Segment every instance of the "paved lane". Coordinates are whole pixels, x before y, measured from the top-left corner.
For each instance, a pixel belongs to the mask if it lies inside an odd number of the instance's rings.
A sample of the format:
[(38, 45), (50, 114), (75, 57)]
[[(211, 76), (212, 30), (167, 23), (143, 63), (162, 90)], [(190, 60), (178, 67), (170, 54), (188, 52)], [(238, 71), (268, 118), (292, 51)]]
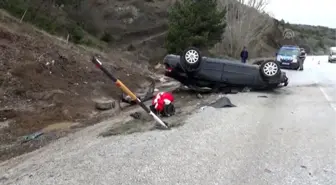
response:
[(189, 118), (184, 126), (168, 131), (156, 131), (101, 139), (96, 137), (95, 129), (89, 128), (76, 134), (70, 138), (66, 138), (30, 155), (30, 159), (16, 165), (14, 159), (12, 163), (1, 166), (0, 174), (4, 174), (3, 183), (19, 185), (36, 184), (47, 185), (52, 184), (67, 185), (88, 184), (107, 185), (128, 184), (132, 185), (153, 184), (173, 184), (210, 185), (214, 184), (261, 185), (294, 185), (313, 184), (334, 185), (336, 181), (336, 113), (332, 107), (335, 100), (335, 67), (323, 62), (319, 65), (312, 60), (308, 58), (305, 71), (288, 71), (291, 78), (291, 85), (275, 92), (266, 94), (269, 98), (257, 98), (263, 93), (242, 93), (230, 96), (232, 101), (238, 107), (227, 109), (219, 109), (207, 108), (196, 113)]
[(300, 72), (294, 71), (288, 71), (286, 70), (291, 79), (291, 86), (299, 86), (312, 84), (316, 85), (321, 91), (323, 95), (328, 101), (331, 107), (336, 111), (336, 64), (327, 62), (329, 56), (308, 56), (305, 62), (305, 71)]

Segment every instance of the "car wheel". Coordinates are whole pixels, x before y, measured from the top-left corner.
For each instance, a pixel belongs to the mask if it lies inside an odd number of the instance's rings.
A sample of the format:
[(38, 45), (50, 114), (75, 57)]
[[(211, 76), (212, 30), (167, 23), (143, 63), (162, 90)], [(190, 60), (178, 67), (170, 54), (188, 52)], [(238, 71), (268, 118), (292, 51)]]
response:
[(180, 58), (182, 63), (188, 72), (192, 72), (197, 70), (202, 60), (202, 57), (200, 52), (197, 48), (193, 47), (191, 47), (185, 50)]
[(268, 78), (278, 77), (281, 73), (280, 66), (277, 62), (273, 61), (267, 61), (263, 62), (260, 66), (260, 71), (263, 77)]

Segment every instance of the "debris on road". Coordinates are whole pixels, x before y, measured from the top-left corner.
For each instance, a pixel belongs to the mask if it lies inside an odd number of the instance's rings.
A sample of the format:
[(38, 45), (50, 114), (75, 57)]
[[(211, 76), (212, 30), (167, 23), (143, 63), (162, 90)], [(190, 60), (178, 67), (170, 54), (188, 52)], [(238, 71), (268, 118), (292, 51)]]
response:
[(264, 95), (259, 95), (258, 98), (268, 98), (268, 96)]
[(208, 105), (200, 107), (200, 109), (201, 111), (205, 109), (205, 108), (210, 106), (214, 108), (225, 108), (236, 107), (236, 105), (232, 104), (231, 100), (227, 97), (222, 97), (217, 100), (213, 102)]
[(252, 89), (248, 87), (244, 87), (241, 91), (242, 92), (250, 92), (251, 90)]
[(226, 97), (223, 97), (214, 102), (209, 105), (210, 106), (216, 108), (225, 108), (232, 107), (236, 107), (236, 105), (232, 104), (230, 99)]
[(131, 113), (130, 116), (135, 119), (146, 121), (150, 121), (151, 120), (149, 116), (147, 114), (145, 115), (141, 112), (133, 112), (135, 113)]
[(235, 88), (231, 88), (229, 94), (237, 94), (239, 91), (239, 89)]
[(24, 143), (28, 142), (32, 140), (34, 140), (43, 135), (43, 132), (36, 132), (34, 133), (23, 137), (22, 143)]
[[(134, 94), (143, 102), (150, 100), (153, 98), (155, 89), (155, 83), (153, 79), (151, 82), (151, 84), (144, 84), (144, 87), (141, 88), (137, 90)], [(129, 95), (124, 92), (122, 92), (121, 98), (121, 102), (127, 103), (133, 105), (137, 104), (136, 103)]]
[(101, 110), (109, 110), (115, 108), (115, 102), (114, 100), (102, 99), (98, 99), (100, 100), (95, 100), (95, 103), (96, 109)]
[(6, 178), (8, 177), (2, 176), (4, 177), (0, 177), (0, 182), (4, 182), (10, 179)]

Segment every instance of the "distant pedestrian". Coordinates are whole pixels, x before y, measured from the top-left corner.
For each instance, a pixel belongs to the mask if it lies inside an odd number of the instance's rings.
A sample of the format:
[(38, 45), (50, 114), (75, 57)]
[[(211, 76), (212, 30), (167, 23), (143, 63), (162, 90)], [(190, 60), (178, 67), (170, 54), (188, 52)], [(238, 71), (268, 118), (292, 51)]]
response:
[(248, 52), (245, 46), (244, 47), (242, 51), (241, 50), (241, 55), (240, 53), (242, 63), (246, 63), (246, 62), (248, 58)]

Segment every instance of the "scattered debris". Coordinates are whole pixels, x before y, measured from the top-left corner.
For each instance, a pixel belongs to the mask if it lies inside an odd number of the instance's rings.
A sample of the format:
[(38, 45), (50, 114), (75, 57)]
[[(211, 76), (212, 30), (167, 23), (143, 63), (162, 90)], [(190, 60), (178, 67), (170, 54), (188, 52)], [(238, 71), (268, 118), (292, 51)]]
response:
[(142, 118), (142, 114), (139, 112), (136, 112), (132, 113), (129, 115), (135, 119), (141, 119)]
[(1, 110), (0, 111), (0, 121), (5, 121), (9, 119), (15, 118), (17, 115), (16, 111), (13, 109), (3, 109)]
[(266, 169), (263, 170), (267, 173), (272, 173), (272, 171), (266, 168)]
[(162, 68), (162, 67), (161, 63), (159, 63), (153, 67), (155, 68), (153, 69), (157, 69), (155, 70)]
[(215, 108), (223, 108), (232, 107), (236, 107), (236, 105), (232, 104), (229, 98), (225, 97), (223, 97), (214, 102), (209, 105), (210, 106), (214, 107)]
[(0, 120), (0, 130), (6, 128), (8, 128), (10, 123), (10, 121), (9, 120), (3, 121)]
[(250, 92), (251, 90), (252, 89), (248, 87), (244, 87), (241, 92)]
[(6, 181), (9, 180), (7, 177), (3, 176), (4, 177), (0, 177), (0, 182)]
[(239, 89), (235, 88), (231, 88), (230, 93), (231, 94), (235, 94), (239, 93)]
[(199, 108), (201, 109), (199, 110), (203, 110), (208, 106), (203, 106)]
[(302, 165), (299, 167), (306, 169), (308, 168), (306, 167), (308, 166)]
[(30, 142), (28, 141), (34, 140), (43, 135), (43, 132), (35, 132), (35, 133), (28, 135), (24, 136), (22, 142), (23, 143)]
[(268, 98), (268, 96), (264, 95), (259, 95), (258, 98)]
[(109, 110), (113, 108), (115, 108), (115, 101), (111, 100), (106, 100), (100, 99), (102, 100), (95, 100), (96, 108), (99, 110)]
[[(144, 87), (141, 88), (136, 91), (135, 94), (142, 102), (144, 102), (152, 99), (154, 95), (155, 87), (155, 82), (153, 79), (149, 85), (145, 84)], [(121, 102), (127, 103), (132, 105), (137, 103), (130, 97), (130, 96), (123, 92), (122, 91), (121, 98)]]
[(202, 99), (204, 97), (199, 93), (195, 96), (199, 99)]
[(162, 83), (168, 82), (167, 81), (167, 79), (163, 77), (162, 77), (158, 80)]

